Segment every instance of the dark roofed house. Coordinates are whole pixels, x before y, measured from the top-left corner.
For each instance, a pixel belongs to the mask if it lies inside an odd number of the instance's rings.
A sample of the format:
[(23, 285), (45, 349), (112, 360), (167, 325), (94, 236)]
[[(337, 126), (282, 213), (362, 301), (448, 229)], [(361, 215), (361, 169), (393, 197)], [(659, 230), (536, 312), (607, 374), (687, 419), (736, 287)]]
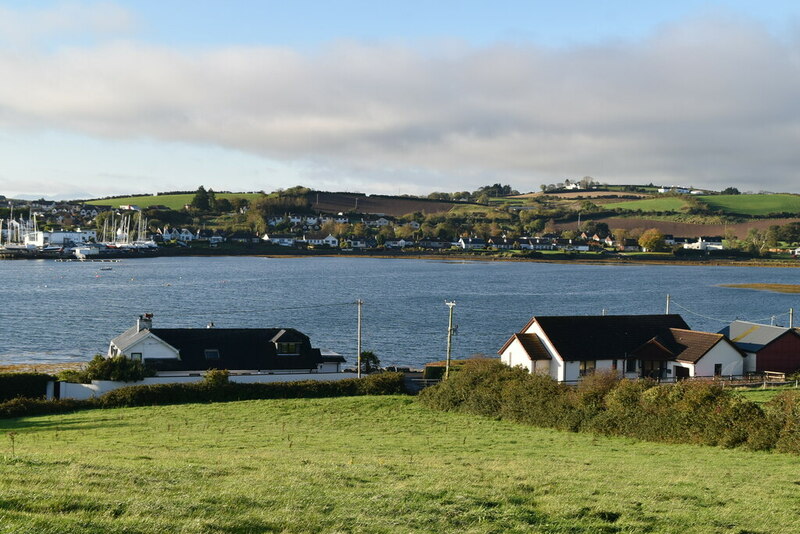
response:
[(532, 372), (548, 374), (558, 381), (575, 381), (598, 369), (616, 370), (621, 376), (660, 378), (743, 374), (743, 354), (723, 335), (692, 331), (679, 315), (622, 315), (618, 316), (545, 316), (532, 318), (522, 330), (511, 337), (498, 352), (503, 362), (512, 366), (521, 366)]
[(312, 347), (308, 336), (292, 328), (216, 328), (211, 325), (207, 328), (152, 328), (152, 315), (139, 316), (135, 326), (111, 340), (107, 356), (111, 357), (122, 354), (130, 358), (140, 360), (160, 374), (166, 374), (197, 372), (213, 369), (226, 369), (232, 371), (269, 372), (339, 372), (343, 357), (333, 354), (322, 354), (319, 349)]

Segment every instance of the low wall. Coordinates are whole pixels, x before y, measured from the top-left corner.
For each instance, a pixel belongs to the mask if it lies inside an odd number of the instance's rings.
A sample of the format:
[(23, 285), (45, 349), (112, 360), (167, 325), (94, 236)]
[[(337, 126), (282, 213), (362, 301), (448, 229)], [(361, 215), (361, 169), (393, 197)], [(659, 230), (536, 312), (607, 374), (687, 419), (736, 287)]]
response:
[[(98, 396), (122, 387), (144, 385), (153, 385), (175, 383), (186, 383), (199, 382), (203, 380), (203, 376), (172, 376), (168, 377), (149, 377), (137, 382), (123, 382), (94, 380), (91, 384), (85, 384), (64, 382), (60, 382), (60, 398), (83, 400)], [(261, 383), (292, 382), (308, 380), (329, 381), (335, 381), (357, 377), (356, 373), (290, 373), (283, 374), (229, 375), (229, 381), (239, 383)], [(52, 390), (48, 387), (48, 399), (52, 399)]]

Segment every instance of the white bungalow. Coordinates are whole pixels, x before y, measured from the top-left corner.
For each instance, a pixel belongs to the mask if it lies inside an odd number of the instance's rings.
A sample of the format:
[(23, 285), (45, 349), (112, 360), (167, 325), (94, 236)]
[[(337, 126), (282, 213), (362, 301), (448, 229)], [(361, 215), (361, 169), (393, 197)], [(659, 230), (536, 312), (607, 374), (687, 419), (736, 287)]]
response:
[(741, 376), (744, 372), (744, 354), (723, 335), (692, 331), (679, 315), (636, 315), (632, 316), (548, 316), (532, 318), (522, 330), (511, 337), (498, 352), (503, 362), (511, 366), (520, 366), (531, 372), (545, 373), (561, 382), (574, 382), (597, 370), (614, 370), (626, 378), (647, 377), (662, 379), (702, 376)]

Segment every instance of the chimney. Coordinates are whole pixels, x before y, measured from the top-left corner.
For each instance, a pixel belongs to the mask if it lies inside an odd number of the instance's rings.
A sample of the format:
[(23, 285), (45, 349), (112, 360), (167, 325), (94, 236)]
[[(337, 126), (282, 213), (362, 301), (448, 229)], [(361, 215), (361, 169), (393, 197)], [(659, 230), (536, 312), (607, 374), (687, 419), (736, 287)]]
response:
[(137, 320), (137, 331), (141, 331), (145, 329), (152, 329), (152, 323), (153, 313), (145, 313), (147, 314), (140, 315)]

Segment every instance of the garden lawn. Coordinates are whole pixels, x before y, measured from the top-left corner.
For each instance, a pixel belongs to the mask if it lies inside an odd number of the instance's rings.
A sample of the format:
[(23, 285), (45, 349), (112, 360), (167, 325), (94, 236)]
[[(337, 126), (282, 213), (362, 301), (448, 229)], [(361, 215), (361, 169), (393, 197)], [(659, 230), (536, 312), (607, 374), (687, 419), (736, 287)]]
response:
[(796, 388), (792, 385), (787, 386), (772, 387), (764, 389), (760, 388), (738, 388), (735, 390), (747, 400), (761, 404), (769, 401), (781, 392), (788, 391), (796, 391)]
[(800, 532), (800, 460), (796, 456), (681, 445), (666, 445), (533, 428), (469, 415), (435, 412), (423, 408), (410, 396), (256, 401), (84, 411), (73, 414), (0, 421), (0, 533), (129, 532), (456, 532), (460, 533), (551, 532), (577, 533), (614, 532)]

